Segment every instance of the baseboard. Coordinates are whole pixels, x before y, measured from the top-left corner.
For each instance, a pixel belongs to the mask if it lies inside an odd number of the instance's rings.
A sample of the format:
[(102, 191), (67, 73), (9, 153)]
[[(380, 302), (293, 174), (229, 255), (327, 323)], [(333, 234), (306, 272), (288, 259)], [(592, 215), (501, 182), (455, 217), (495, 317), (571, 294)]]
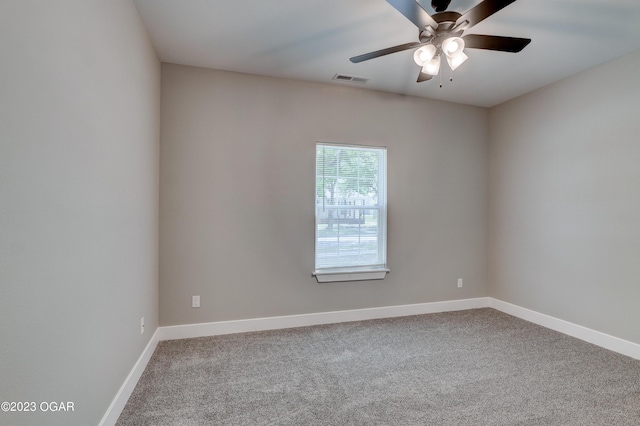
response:
[(489, 297), (489, 307), (522, 319), (582, 340), (621, 354), (640, 360), (640, 345), (629, 341), (625, 340), (600, 332), (563, 320), (518, 306)]
[(168, 340), (199, 337), (237, 333), (278, 329), (375, 319), (444, 312), (489, 307), (489, 297), (448, 301), (371, 308), (284, 316), (282, 316), (216, 322), (159, 327), (159, 340)]
[(145, 369), (159, 341), (158, 337), (159, 333), (157, 328), (153, 335), (135, 364), (114, 398), (99, 424), (99, 426), (111, 426), (116, 424), (117, 420), (125, 406), (138, 381)]
[(599, 346), (612, 351), (640, 360), (640, 345), (544, 314), (489, 297), (395, 306), (272, 317), (159, 327), (154, 334), (131, 371), (99, 424), (101, 426), (110, 426), (115, 424), (151, 357), (159, 341), (257, 331), (366, 320), (464, 310), (490, 307), (505, 313)]

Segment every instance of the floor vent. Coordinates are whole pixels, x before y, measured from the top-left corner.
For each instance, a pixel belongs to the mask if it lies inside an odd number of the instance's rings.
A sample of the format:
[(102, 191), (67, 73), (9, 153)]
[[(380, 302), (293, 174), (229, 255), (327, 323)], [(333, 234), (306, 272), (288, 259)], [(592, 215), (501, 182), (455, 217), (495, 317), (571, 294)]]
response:
[(368, 78), (352, 76), (341, 74), (336, 74), (332, 79), (332, 80), (362, 84), (366, 84), (369, 80)]

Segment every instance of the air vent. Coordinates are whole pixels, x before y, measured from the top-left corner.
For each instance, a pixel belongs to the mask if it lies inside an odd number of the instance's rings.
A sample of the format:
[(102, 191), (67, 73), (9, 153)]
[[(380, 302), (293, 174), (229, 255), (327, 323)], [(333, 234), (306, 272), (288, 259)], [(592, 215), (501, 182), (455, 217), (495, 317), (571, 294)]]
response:
[(342, 74), (336, 74), (332, 79), (332, 80), (362, 84), (366, 84), (369, 80), (368, 78), (353, 76), (346, 75)]

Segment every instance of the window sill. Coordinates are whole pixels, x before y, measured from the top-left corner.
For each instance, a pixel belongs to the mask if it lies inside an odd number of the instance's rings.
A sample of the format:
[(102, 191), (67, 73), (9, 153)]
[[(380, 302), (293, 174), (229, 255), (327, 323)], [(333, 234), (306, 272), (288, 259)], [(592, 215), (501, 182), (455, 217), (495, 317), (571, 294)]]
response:
[(315, 271), (313, 273), (319, 283), (331, 282), (357, 281), (362, 280), (377, 280), (384, 279), (386, 275), (390, 270), (386, 268), (365, 269), (349, 268), (340, 269)]

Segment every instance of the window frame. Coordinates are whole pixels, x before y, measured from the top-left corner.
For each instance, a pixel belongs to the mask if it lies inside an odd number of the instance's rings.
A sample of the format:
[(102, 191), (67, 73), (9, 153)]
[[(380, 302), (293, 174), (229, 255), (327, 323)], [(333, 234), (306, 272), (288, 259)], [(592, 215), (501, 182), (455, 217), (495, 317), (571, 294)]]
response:
[[(314, 170), (314, 270), (312, 274), (320, 282), (338, 282), (368, 280), (379, 280), (386, 278), (386, 273), (390, 271), (387, 266), (387, 182), (388, 178), (387, 171), (387, 147), (370, 145), (341, 143), (317, 141), (314, 146), (314, 157), (315, 161)], [(379, 257), (383, 260), (381, 264), (362, 266), (349, 266), (326, 268), (317, 268), (318, 239), (318, 218), (317, 193), (318, 172), (317, 168), (318, 160), (318, 149), (320, 145), (345, 149), (352, 148), (377, 150), (382, 151), (381, 161), (379, 165), (378, 182), (378, 206), (371, 206), (355, 207), (357, 209), (378, 210), (378, 242), (383, 241), (378, 245)], [(348, 209), (355, 209), (354, 206), (344, 206)]]

